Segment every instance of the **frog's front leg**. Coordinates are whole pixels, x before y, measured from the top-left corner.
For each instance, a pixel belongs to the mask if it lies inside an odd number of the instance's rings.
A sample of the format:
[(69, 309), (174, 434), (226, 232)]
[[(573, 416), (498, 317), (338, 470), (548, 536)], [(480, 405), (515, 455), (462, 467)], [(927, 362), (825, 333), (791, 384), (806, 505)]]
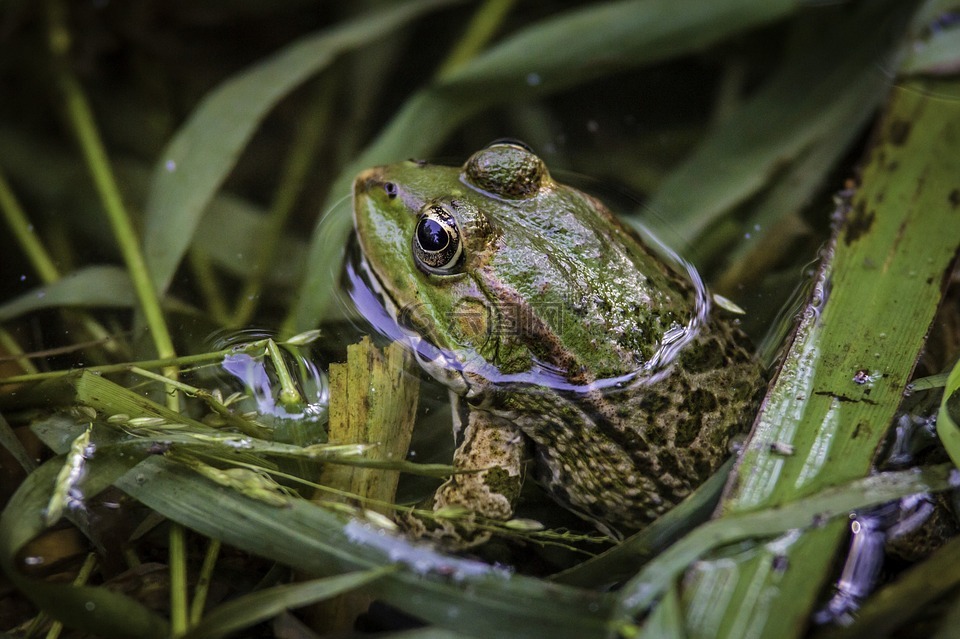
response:
[(514, 424), (507, 420), (484, 411), (474, 410), (469, 414), (462, 441), (454, 453), (453, 465), (459, 471), (440, 486), (424, 507), (435, 512), (447, 509), (463, 509), (469, 513), (451, 519), (441, 518), (433, 521), (412, 517), (405, 522), (415, 535), (434, 539), (446, 547), (464, 548), (481, 544), (489, 539), (491, 533), (475, 528), (477, 518), (505, 521), (512, 518), (523, 480), (523, 466), (529, 442)]

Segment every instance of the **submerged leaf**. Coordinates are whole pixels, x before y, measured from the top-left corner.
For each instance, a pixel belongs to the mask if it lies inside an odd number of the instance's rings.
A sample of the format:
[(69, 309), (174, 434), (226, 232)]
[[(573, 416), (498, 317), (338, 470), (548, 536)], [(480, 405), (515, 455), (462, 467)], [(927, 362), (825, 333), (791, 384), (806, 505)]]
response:
[(123, 268), (103, 265), (86, 267), (75, 271), (57, 281), (24, 294), (0, 306), (0, 321), (5, 321), (27, 313), (43, 309), (65, 307), (131, 307), (137, 303), (129, 277)]
[[(27, 543), (45, 529), (43, 512), (53, 493), (55, 479), (62, 466), (62, 459), (53, 459), (30, 474), (7, 504), (0, 516), (0, 563), (9, 580), (41, 610), (69, 627), (83, 630), (95, 636), (123, 638), (134, 636), (154, 639), (162, 639), (168, 636), (168, 625), (165, 619), (130, 597), (103, 587), (77, 586), (49, 582), (24, 576), (18, 561), (19, 553)], [(128, 456), (101, 456), (89, 466), (84, 482), (85, 495), (92, 497), (135, 464), (139, 458)]]

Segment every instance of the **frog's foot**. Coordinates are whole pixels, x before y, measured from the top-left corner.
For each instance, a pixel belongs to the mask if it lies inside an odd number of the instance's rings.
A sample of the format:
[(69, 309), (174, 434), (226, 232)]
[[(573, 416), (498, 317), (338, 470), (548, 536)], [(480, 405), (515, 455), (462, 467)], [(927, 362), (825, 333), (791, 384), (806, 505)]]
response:
[(414, 513), (401, 518), (400, 524), (414, 537), (432, 539), (445, 548), (462, 549), (482, 544), (490, 538), (491, 532), (482, 528), (480, 520), (506, 521), (512, 518), (523, 480), (523, 461), (528, 443), (525, 437), (511, 422), (482, 411), (472, 411), (466, 428), (463, 441), (454, 454), (454, 466), (459, 471), (438, 488), (436, 493), (422, 506), (434, 514), (422, 517)]

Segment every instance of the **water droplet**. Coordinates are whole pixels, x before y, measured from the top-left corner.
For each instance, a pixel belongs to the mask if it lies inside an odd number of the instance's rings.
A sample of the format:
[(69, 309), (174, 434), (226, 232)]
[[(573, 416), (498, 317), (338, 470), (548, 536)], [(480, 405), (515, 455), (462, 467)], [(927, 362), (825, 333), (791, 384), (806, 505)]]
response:
[(526, 78), (526, 82), (531, 86), (538, 86), (542, 81), (540, 75), (536, 73), (529, 73)]
[(175, 161), (171, 159), (170, 159), (166, 161), (165, 165), (165, 169), (169, 172), (173, 172), (176, 170), (177, 166)]

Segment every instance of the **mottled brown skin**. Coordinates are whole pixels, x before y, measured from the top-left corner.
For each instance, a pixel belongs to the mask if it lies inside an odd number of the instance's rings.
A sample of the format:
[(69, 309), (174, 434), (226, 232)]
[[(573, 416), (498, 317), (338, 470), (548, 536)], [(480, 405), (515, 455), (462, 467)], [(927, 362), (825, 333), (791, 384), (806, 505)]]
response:
[(749, 429), (762, 393), (761, 372), (742, 333), (725, 322), (715, 321), (711, 329), (682, 352), (670, 374), (653, 384), (629, 390), (580, 394), (501, 393), (490, 405), (491, 413), (511, 412), (513, 423), (535, 443), (537, 478), (559, 502), (611, 533), (639, 530), (678, 503), (717, 470), (730, 453), (730, 438)]
[[(641, 528), (687, 496), (728, 458), (731, 438), (747, 430), (764, 386), (762, 372), (734, 321), (709, 311), (709, 299), (679, 264), (669, 264), (622, 224), (596, 199), (552, 180), (540, 159), (522, 145), (494, 144), (471, 157), (461, 170), (412, 162), (369, 169), (355, 182), (355, 221), (368, 269), (391, 312), (419, 334), (408, 338), (412, 349), (425, 341), (440, 349), (441, 356), (421, 360), (422, 367), (457, 394), (468, 415), (457, 431), (456, 467), (468, 472), (454, 476), (437, 491), (428, 505), (436, 511), (457, 505), (479, 517), (501, 521), (511, 518), (529, 458), (537, 478), (559, 502), (615, 536)], [(470, 517), (465, 524), (408, 522), (415, 532), (460, 547), (485, 540), (486, 533), (470, 533)], [(430, 253), (433, 235), (419, 236), (422, 224), (430, 224), (444, 252)]]

